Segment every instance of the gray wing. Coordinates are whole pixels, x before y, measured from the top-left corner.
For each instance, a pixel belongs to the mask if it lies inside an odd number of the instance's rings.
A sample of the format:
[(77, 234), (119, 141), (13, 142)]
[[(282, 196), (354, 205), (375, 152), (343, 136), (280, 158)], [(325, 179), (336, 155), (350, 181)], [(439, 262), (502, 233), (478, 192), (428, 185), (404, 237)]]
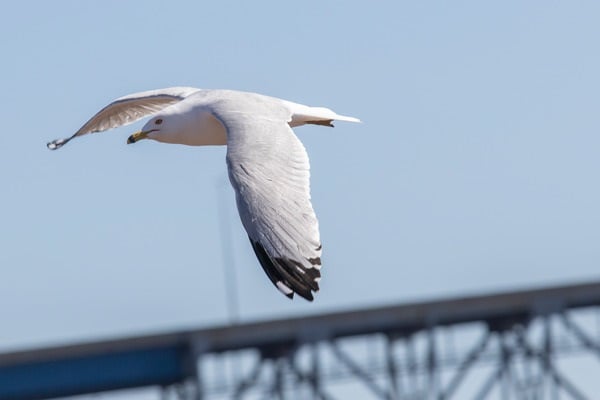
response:
[(49, 149), (55, 150), (61, 147), (75, 137), (90, 133), (99, 132), (118, 127), (130, 124), (144, 117), (157, 112), (172, 104), (176, 103), (180, 101), (199, 90), (199, 89), (188, 87), (173, 87), (136, 93), (121, 97), (113, 101), (97, 113), (80, 128), (75, 134), (68, 138), (57, 139), (47, 144)]
[(305, 149), (288, 124), (291, 119), (291, 112), (277, 99), (248, 93), (222, 92), (218, 101), (211, 106), (214, 113), (226, 127), (228, 138), (227, 162), (230, 181), (235, 190), (239, 214), (260, 263), (272, 283), (283, 293), (290, 298), (296, 293), (308, 300), (313, 301), (312, 292), (318, 291), (321, 265), (321, 246), (317, 220), (310, 199), (309, 176), (309, 161)]

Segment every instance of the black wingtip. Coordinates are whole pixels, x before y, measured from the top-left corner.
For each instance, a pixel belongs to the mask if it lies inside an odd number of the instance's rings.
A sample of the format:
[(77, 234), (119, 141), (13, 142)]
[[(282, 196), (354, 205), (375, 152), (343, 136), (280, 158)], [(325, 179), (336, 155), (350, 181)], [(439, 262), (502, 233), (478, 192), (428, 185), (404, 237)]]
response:
[(56, 150), (60, 148), (77, 136), (77, 132), (71, 136), (72, 137), (57, 139), (47, 143), (47, 148), (51, 150)]
[[(314, 279), (320, 277), (320, 272), (315, 268), (306, 269), (301, 266), (303, 265), (296, 261), (278, 258), (271, 258), (261, 244), (249, 238), (261, 266), (273, 284), (289, 299), (293, 299), (293, 295), (296, 294), (308, 301), (312, 302), (314, 299), (312, 291), (318, 291), (318, 282)], [(304, 270), (298, 273), (298, 269)]]
[(56, 150), (63, 146), (66, 142), (68, 140), (64, 139), (58, 139), (47, 143), (47, 148), (50, 150)]
[(50, 150), (56, 150), (60, 148), (70, 141), (73, 137), (69, 137), (71, 138), (67, 138), (57, 139), (47, 143), (47, 148)]

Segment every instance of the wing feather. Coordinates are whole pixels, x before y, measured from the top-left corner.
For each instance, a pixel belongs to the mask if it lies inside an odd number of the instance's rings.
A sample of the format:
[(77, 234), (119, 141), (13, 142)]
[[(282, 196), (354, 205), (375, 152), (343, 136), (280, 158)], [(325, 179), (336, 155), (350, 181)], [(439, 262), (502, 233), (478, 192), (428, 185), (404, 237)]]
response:
[(230, 181), (235, 190), (238, 209), (242, 221), (258, 259), (265, 272), (274, 285), (289, 298), (295, 293), (310, 301), (314, 300), (312, 293), (319, 290), (321, 246), (317, 220), (310, 200), (309, 161), (305, 149), (288, 124), (291, 117), (290, 110), (278, 99), (247, 93), (218, 91), (218, 100), (211, 104), (211, 109), (227, 130), (227, 162)]
[(75, 134), (68, 138), (58, 139), (47, 144), (49, 149), (55, 150), (61, 147), (73, 138), (89, 133), (99, 132), (118, 127), (130, 124), (144, 117), (160, 111), (170, 105), (180, 101), (199, 90), (199, 89), (188, 87), (172, 87), (162, 89), (146, 91), (132, 94), (118, 98), (106, 106), (98, 112), (79, 129)]

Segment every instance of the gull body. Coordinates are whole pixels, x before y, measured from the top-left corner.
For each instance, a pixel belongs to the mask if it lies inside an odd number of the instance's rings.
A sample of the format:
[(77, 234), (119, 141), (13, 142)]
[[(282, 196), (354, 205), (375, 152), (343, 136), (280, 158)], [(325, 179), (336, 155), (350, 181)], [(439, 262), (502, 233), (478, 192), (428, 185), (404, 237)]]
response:
[(306, 124), (332, 126), (332, 120), (359, 122), (356, 118), (339, 115), (326, 108), (308, 106), (254, 93), (226, 90), (206, 90), (187, 87), (174, 87), (132, 94), (115, 100), (98, 112), (71, 137), (50, 142), (47, 147), (54, 151), (76, 137), (129, 124), (147, 116), (151, 116), (142, 129), (129, 137), (128, 144), (149, 138), (161, 142), (195, 146), (216, 145), (227, 145), (226, 160), (230, 181), (236, 193), (236, 201), (241, 220), (260, 264), (275, 287), (291, 299), (295, 293), (308, 300), (313, 301), (313, 293), (319, 290), (322, 249), (317, 220), (310, 200), (308, 155), (291, 128)]

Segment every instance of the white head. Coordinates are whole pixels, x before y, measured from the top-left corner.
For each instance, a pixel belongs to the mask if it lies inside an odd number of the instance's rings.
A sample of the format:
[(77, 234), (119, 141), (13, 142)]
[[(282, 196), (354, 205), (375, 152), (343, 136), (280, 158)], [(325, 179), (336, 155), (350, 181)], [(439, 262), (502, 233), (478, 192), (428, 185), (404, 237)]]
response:
[(141, 131), (135, 133), (129, 136), (127, 143), (131, 144), (143, 139), (152, 139), (160, 141), (160, 138), (171, 133), (178, 130), (173, 121), (176, 120), (168, 115), (157, 115), (148, 121), (144, 126)]
[(127, 143), (131, 144), (143, 139), (152, 139), (160, 142), (182, 144), (197, 146), (204, 145), (222, 145), (226, 144), (226, 130), (219, 120), (212, 115), (208, 110), (201, 110), (193, 108), (185, 109), (171, 107), (170, 110), (166, 110), (150, 119), (144, 126), (141, 131), (134, 133), (128, 138)]

